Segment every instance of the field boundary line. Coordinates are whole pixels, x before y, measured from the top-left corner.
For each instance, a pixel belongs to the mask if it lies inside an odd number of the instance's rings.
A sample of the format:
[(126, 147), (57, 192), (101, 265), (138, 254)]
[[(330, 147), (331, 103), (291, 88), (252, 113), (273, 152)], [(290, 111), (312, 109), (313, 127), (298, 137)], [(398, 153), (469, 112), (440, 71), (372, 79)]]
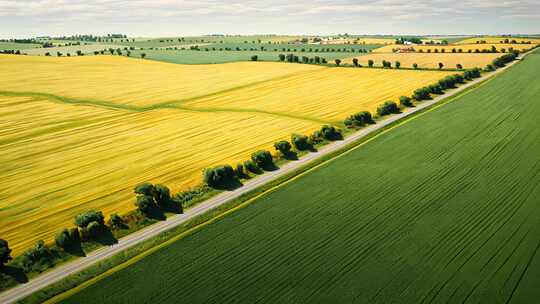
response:
[(269, 116), (286, 118), (323, 124), (336, 124), (336, 121), (326, 120), (305, 116), (253, 109), (215, 108), (199, 107), (192, 107), (174, 104), (157, 106), (158, 105), (144, 106), (136, 106), (128, 104), (116, 103), (98, 100), (84, 99), (79, 99), (47, 93), (33, 92), (26, 91), (22, 92), (10, 91), (0, 91), (0, 96), (9, 96), (39, 98), (46, 98), (48, 102), (77, 106), (85, 106), (113, 110), (128, 111), (132, 113), (140, 113), (163, 110), (179, 110), (188, 112), (203, 113), (243, 113)]
[[(92, 252), (86, 257), (60, 266), (35, 278), (28, 283), (17, 286), (1, 294), (4, 303), (11, 303), (22, 299), (68, 277), (116, 256), (164, 234), (199, 216), (203, 216), (240, 199), (239, 204), (230, 208), (229, 212), (223, 211), (193, 227), (202, 227), (218, 220), (225, 215), (244, 207), (264, 195), (268, 194), (324, 165), (346, 153), (399, 126), (454, 100), (463, 94), (467, 94), (475, 88), (486, 83), (509, 68), (521, 61), (517, 60), (503, 68), (466, 84), (443, 95), (422, 103), (408, 111), (387, 118), (374, 125), (365, 128), (358, 131), (341, 141), (334, 142), (321, 148), (317, 152), (311, 153), (296, 161), (283, 165), (280, 170), (269, 172), (253, 180), (247, 182), (245, 186), (233, 191), (222, 193), (194, 207), (187, 210), (185, 214), (174, 216), (120, 239), (117, 245), (102, 248)], [(114, 274), (116, 268), (151, 249), (149, 248), (122, 262), (101, 273)], [(91, 284), (90, 279), (70, 289), (76, 291)], [(157, 245), (163, 247), (170, 243), (168, 239)], [(61, 292), (53, 298), (62, 296), (65, 292)], [(197, 229), (188, 229), (192, 233)], [(264, 189), (267, 185), (271, 188)], [(181, 232), (182, 236), (188, 235)], [(87, 285), (82, 285), (88, 281)]]

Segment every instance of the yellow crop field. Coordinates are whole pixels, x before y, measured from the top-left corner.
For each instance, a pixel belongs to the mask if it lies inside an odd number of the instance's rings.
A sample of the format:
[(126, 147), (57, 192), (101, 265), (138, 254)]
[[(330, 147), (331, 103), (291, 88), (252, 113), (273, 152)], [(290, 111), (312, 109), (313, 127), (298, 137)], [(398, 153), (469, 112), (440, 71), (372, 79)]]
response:
[(324, 70), (290, 76), (284, 79), (274, 80), (228, 92), (222, 95), (210, 96), (176, 104), (178, 106), (193, 109), (248, 109), (269, 112), (314, 120), (341, 121), (348, 115), (361, 109), (374, 111), (379, 104), (387, 100), (395, 100), (402, 95), (410, 95), (415, 89), (433, 83), (446, 76), (452, 72), (426, 71), (394, 70), (346, 68), (328, 68)]
[(386, 45), (390, 44), (394, 44), (396, 40), (391, 38), (360, 38), (352, 41), (354, 42), (352, 43), (359, 44), (382, 44)]
[(275, 140), (287, 138), (294, 132), (310, 132), (320, 127), (319, 123), (291, 118), (238, 112), (209, 113), (166, 109), (140, 112), (106, 109), (94, 106), (79, 106), (54, 102), (42, 97), (0, 97), (0, 119), (1, 165), (0, 179), (4, 185), (0, 191), (0, 235), (12, 244), (16, 254), (39, 239), (51, 240), (60, 229), (71, 226), (75, 215), (92, 208), (103, 210), (105, 214), (128, 211), (134, 209), (132, 189), (135, 184), (145, 181), (168, 184), (174, 192), (200, 183), (201, 169), (223, 163), (235, 163), (249, 158), (250, 153), (260, 148), (273, 150), (272, 145)]
[[(413, 45), (414, 50), (418, 53), (421, 49), (424, 52), (428, 52), (428, 50), (434, 53), (436, 48), (440, 53), (443, 48), (445, 51), (445, 53), (451, 53), (453, 48), (458, 52), (460, 48), (463, 53), (467, 53), (470, 49), (472, 53), (477, 49), (480, 51), (485, 50), (483, 49), (491, 50), (494, 45), (497, 51), (501, 51), (503, 49), (507, 51), (512, 48), (519, 51), (528, 50), (537, 45), (535, 44), (506, 44), (494, 43), (492, 44), (472, 44), (438, 45)], [(411, 47), (411, 46), (395, 45), (387, 45), (382, 47), (375, 49), (371, 52), (378, 53), (392, 53), (396, 49)]]
[(540, 44), (540, 38), (529, 38), (507, 37), (472, 37), (474, 38), (469, 38), (458, 42), (455, 44), (476, 44), (481, 42), (484, 41), (489, 44), (506, 43), (507, 45), (506, 38), (510, 42), (514, 40), (518, 43), (525, 43)]
[[(259, 62), (243, 62), (209, 65), (180, 65), (116, 56), (89, 56), (65, 58), (29, 56), (18, 56), (0, 55), (0, 75), (9, 80), (2, 83), (0, 90), (23, 92), (38, 92), (59, 95), (70, 98), (135, 106), (154, 106), (161, 103), (184, 100), (207, 95), (237, 87), (301, 72), (317, 70), (322, 67), (310, 65), (287, 65), (283, 63)], [(32, 75), (32, 81), (28, 81), (28, 75)]]
[[(393, 67), (396, 61), (400, 62), (402, 67), (412, 68), (415, 62), (421, 68), (438, 68), (438, 64), (439, 62), (443, 63), (445, 68), (456, 68), (456, 64), (460, 64), (465, 68), (484, 67), (502, 54), (498, 53), (473, 54), (465, 53), (385, 53), (373, 53), (362, 56), (354, 57), (357, 58), (360, 64), (366, 66), (369, 60), (373, 60), (376, 66), (382, 66), (382, 60), (390, 61)], [(342, 60), (345, 63), (352, 63), (352, 58)]]
[(323, 40), (321, 44), (383, 44), (385, 45), (394, 44), (396, 40), (392, 38), (372, 38), (366, 37), (368, 38), (336, 38), (327, 40)]
[(377, 104), (410, 93), (417, 88), (435, 81), (451, 73), (443, 72), (340, 68), (285, 63), (241, 63), (217, 65), (180, 65), (109, 56), (66, 58), (19, 56), (0, 56), (0, 71), (4, 78), (0, 85), (0, 161), (0, 179), (4, 186), (0, 191), (0, 234), (18, 254), (39, 239), (50, 241), (60, 229), (71, 226), (75, 215), (90, 209), (103, 210), (107, 217), (112, 211), (121, 213), (134, 209), (133, 186), (144, 181), (167, 184), (174, 193), (200, 183), (202, 169), (225, 163), (234, 164), (249, 157), (250, 153), (261, 148), (273, 150), (272, 145), (276, 140), (287, 138), (294, 132), (307, 133), (319, 128), (321, 123), (342, 121), (349, 114), (362, 110), (373, 110)]

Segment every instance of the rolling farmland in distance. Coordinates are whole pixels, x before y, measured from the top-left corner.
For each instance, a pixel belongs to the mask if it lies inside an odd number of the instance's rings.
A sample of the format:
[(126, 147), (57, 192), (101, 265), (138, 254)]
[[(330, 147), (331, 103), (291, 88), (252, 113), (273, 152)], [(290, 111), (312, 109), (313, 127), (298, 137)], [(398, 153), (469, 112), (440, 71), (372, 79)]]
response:
[[(0, 139), (3, 170), (0, 176), (7, 187), (0, 192), (0, 234), (9, 240), (16, 255), (40, 239), (51, 240), (59, 230), (72, 224), (74, 216), (89, 209), (103, 210), (106, 215), (116, 212), (121, 213), (135, 209), (132, 189), (136, 184), (146, 181), (168, 184), (175, 192), (201, 183), (201, 169), (225, 163), (234, 163), (248, 159), (252, 152), (261, 148), (273, 150), (272, 144), (279, 139), (288, 139), (292, 133), (310, 133), (325, 123), (340, 124), (345, 117), (360, 110), (374, 110), (377, 105), (389, 99), (395, 100), (402, 95), (410, 95), (414, 89), (437, 81), (453, 72), (336, 68), (322, 66), (278, 63), (234, 63), (219, 65), (179, 65), (115, 56), (90, 56), (66, 58), (0, 55), (0, 71), (6, 79), (0, 86), (0, 113), (2, 117)], [(29, 191), (17, 191), (27, 186)]]
[(463, 303), (533, 303), (540, 295), (540, 250), (540, 210), (537, 205), (540, 194), (540, 130), (537, 126), (540, 108), (537, 98), (540, 94), (540, 55), (538, 51), (522, 62), (476, 89), (468, 92), (449, 103), (415, 119), (312, 171), (259, 199), (254, 203), (165, 248), (65, 299), (62, 303), (92, 303), (105, 301), (119, 303), (171, 302), (179, 299), (191, 303), (236, 303), (240, 302), (279, 303), (303, 302), (382, 303), (458, 302)]

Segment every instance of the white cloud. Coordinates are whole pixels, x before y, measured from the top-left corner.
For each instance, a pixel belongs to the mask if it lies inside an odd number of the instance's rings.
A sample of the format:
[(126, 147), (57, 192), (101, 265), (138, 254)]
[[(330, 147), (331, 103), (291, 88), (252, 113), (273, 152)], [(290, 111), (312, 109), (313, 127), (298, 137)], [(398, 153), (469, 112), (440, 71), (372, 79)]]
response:
[(504, 25), (509, 31), (518, 26), (521, 31), (525, 29), (531, 32), (539, 31), (540, 21), (534, 19), (540, 15), (540, 1), (536, 0), (375, 0), (299, 0), (295, 1), (277, 0), (271, 2), (255, 0), (157, 0), (149, 1), (133, 0), (0, 0), (0, 36), (10, 36), (16, 30), (20, 32), (28, 28), (28, 32), (52, 30), (68, 32), (72, 29), (79, 32), (87, 26), (86, 33), (112, 30), (126, 32), (136, 28), (148, 32), (143, 34), (152, 35), (152, 24), (162, 24), (161, 32), (167, 26), (195, 32), (234, 32), (257, 31), (258, 27), (267, 31), (295, 33), (304, 32), (355, 32), (355, 28), (367, 29), (371, 32), (398, 31), (418, 32), (422, 30), (434, 33), (448, 33), (458, 21), (469, 20), (468, 31), (478, 32), (482, 29), (494, 30), (485, 26), (499, 19), (508, 23), (499, 25), (498, 31), (504, 31)]

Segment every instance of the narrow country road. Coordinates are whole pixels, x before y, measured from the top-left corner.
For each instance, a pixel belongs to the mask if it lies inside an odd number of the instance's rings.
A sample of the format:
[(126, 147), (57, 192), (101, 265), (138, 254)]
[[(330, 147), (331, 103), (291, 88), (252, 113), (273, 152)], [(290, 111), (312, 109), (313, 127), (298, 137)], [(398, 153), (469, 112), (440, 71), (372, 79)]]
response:
[[(248, 181), (241, 187), (233, 191), (225, 192), (205, 201), (194, 207), (186, 210), (184, 214), (176, 215), (120, 239), (117, 244), (99, 249), (90, 253), (86, 257), (80, 258), (59, 266), (34, 278), (27, 283), (19, 285), (0, 294), (0, 303), (13, 303), (49, 285), (59, 281), (71, 275), (81, 271), (98, 262), (114, 256), (122, 251), (138, 244), (204, 213), (228, 202), (254, 189), (289, 173), (321, 157), (334, 152), (358, 140), (375, 131), (385, 127), (402, 118), (429, 107), (450, 96), (456, 95), (462, 91), (503, 71), (520, 60), (517, 60), (490, 74), (469, 82), (429, 101), (425, 101), (413, 108), (410, 108), (405, 112), (391, 116), (352, 134), (343, 140), (330, 143), (317, 151), (306, 155), (300, 159), (283, 165), (279, 170), (268, 172), (258, 177)], [(521, 56), (521, 58), (530, 53)]]

